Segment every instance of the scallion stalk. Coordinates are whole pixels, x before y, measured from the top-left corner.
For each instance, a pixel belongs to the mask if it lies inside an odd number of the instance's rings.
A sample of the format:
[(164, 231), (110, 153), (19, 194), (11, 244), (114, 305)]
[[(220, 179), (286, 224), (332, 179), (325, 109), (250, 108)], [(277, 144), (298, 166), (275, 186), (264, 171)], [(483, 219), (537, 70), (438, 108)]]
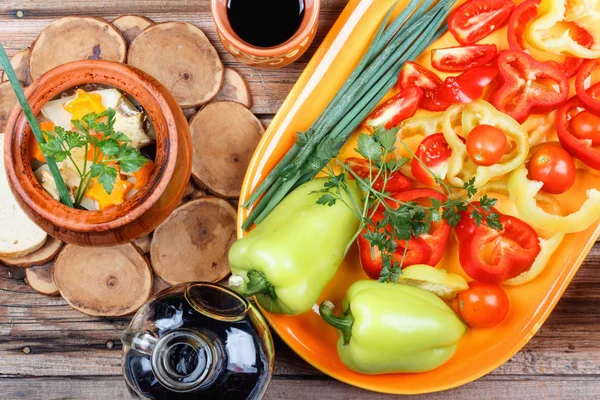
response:
[[(33, 133), (35, 138), (39, 145), (46, 143), (38, 122), (34, 115), (22, 89), (17, 77), (3, 46), (0, 43), (0, 64), (9, 80), (13, 90), (15, 93), (20, 105)], [(44, 154), (49, 170), (55, 182), (61, 202), (69, 207), (73, 206), (67, 187), (59, 170), (55, 159)]]

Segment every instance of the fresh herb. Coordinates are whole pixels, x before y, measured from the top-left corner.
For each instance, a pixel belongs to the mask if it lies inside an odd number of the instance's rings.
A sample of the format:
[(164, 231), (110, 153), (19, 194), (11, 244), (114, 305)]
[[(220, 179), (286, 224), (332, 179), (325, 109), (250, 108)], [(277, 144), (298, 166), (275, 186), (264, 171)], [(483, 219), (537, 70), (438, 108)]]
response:
[[(471, 179), (461, 188), (457, 188), (447, 184), (422, 162), (402, 140), (401, 143), (423, 166), (447, 192), (447, 198), (444, 202), (431, 198), (431, 206), (424, 206), (414, 202), (402, 202), (392, 197), (385, 189), (389, 177), (410, 160), (405, 157), (388, 161), (388, 157), (395, 148), (397, 128), (389, 130), (380, 129), (372, 135), (360, 134), (356, 151), (370, 162), (370, 175), (364, 179), (360, 177), (345, 164), (337, 160), (333, 161), (342, 169), (338, 174), (330, 163), (325, 169), (329, 177), (322, 189), (316, 192), (321, 195), (316, 203), (331, 206), (342, 200), (359, 218), (361, 222), (355, 238), (367, 227), (363, 237), (370, 243), (371, 251), (376, 248), (381, 252), (382, 268), (379, 279), (383, 282), (397, 282), (409, 246), (408, 241), (430, 231), (431, 224), (443, 220), (454, 227), (460, 222), (462, 213), (470, 209), (469, 215), (478, 227), (484, 222), (493, 229), (502, 229), (498, 213), (491, 211), (497, 200), (484, 195), (479, 199), (480, 205), (474, 205), (470, 200), (476, 195), (475, 180)], [(354, 200), (347, 186), (347, 174), (354, 178), (362, 191), (366, 193), (362, 210)], [(375, 212), (383, 207), (383, 217), (376, 222), (372, 220)], [(379, 179), (383, 179), (383, 190), (375, 190), (374, 183)], [(402, 258), (398, 261), (397, 252), (399, 243), (403, 243)], [(466, 195), (459, 194), (458, 189), (463, 189)], [(345, 198), (349, 199), (350, 203), (346, 202)]]
[[(397, 82), (398, 73), (406, 61), (415, 59), (434, 40), (447, 29), (444, 22), (456, 0), (441, 0), (433, 4), (434, 0), (410, 0), (401, 13), (388, 24), (388, 20), (394, 7), (387, 13), (374, 37), (373, 42), (350, 76), (321, 114), (304, 133), (298, 134), (298, 141), (259, 185), (244, 204), (245, 207), (254, 206), (243, 225), (243, 229), (247, 230), (255, 223), (260, 223), (290, 191), (299, 185), (311, 179), (324, 168), (331, 158), (335, 157), (354, 131), (376, 105)], [(328, 151), (333, 155), (325, 159), (317, 153)]]
[[(127, 173), (139, 171), (149, 160), (136, 149), (127, 143), (131, 141), (124, 133), (115, 131), (114, 127), (116, 115), (115, 109), (110, 108), (103, 112), (86, 114), (79, 120), (72, 120), (71, 123), (77, 130), (66, 130), (61, 127), (57, 127), (52, 131), (43, 131), (47, 142), (39, 144), (45, 156), (54, 158), (57, 162), (70, 161), (80, 178), (80, 182), (74, 197), (74, 206), (79, 207), (83, 198), (92, 179), (96, 178), (108, 194), (112, 193), (119, 171), (117, 164), (121, 171)], [(83, 150), (84, 157), (82, 162), (77, 163), (73, 157), (73, 150), (78, 148)]]

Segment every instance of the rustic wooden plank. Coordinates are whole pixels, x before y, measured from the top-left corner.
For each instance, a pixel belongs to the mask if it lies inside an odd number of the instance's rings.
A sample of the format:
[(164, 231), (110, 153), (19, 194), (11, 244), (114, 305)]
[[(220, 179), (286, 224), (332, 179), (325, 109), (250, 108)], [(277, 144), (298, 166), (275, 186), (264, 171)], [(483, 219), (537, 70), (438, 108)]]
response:
[[(313, 43), (302, 57), (296, 62), (279, 70), (264, 70), (247, 66), (236, 61), (223, 47), (217, 35), (213, 21), (209, 11), (168, 12), (170, 13), (159, 12), (154, 6), (144, 12), (127, 10), (128, 13), (137, 12), (146, 16), (157, 22), (177, 20), (189, 22), (198, 26), (206, 33), (211, 42), (216, 48), (226, 66), (233, 68), (240, 72), (248, 82), (253, 101), (252, 111), (257, 114), (274, 114), (279, 109), (285, 98), (337, 17), (338, 12), (326, 11), (321, 13), (317, 34)], [(17, 18), (0, 8), (0, 41), (10, 56), (31, 45), (41, 31), (55, 19), (35, 8), (27, 12), (24, 18)], [(63, 6), (61, 1), (60, 8), (47, 9), (53, 15), (72, 15), (74, 8), (78, 10), (76, 15), (90, 15), (101, 16), (111, 20), (119, 15), (114, 13), (115, 8), (101, 7), (98, 2), (83, 2), (90, 7), (69, 8)], [(188, 3), (204, 4), (209, 2), (195, 1)], [(112, 10), (108, 14), (103, 10)], [(168, 4), (179, 4), (179, 1)], [(57, 4), (54, 2), (46, 2), (50, 4)], [(143, 3), (138, 1), (133, 4)]]
[[(525, 378), (515, 377), (506, 377), (502, 379), (489, 377), (450, 391), (411, 397), (411, 400), (440, 399), (452, 400), (473, 399), (500, 400), (514, 398), (525, 400), (578, 399), (576, 400), (597, 399), (599, 394), (598, 377), (529, 377)], [(125, 383), (120, 376), (109, 377), (94, 376), (82, 378), (75, 377), (59, 378), (0, 378), (3, 399), (49, 400), (60, 399), (125, 399), (130, 397)], [(391, 396), (366, 391), (329, 379), (288, 379), (275, 377), (268, 388), (265, 399), (284, 400), (326, 399), (331, 400), (358, 400), (387, 399)]]

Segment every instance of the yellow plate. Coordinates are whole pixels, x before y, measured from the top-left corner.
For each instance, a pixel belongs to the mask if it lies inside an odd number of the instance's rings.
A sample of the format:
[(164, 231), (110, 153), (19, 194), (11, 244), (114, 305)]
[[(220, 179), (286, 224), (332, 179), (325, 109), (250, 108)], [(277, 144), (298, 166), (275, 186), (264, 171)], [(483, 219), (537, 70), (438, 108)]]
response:
[[(545, 270), (534, 280), (522, 286), (504, 286), (511, 300), (511, 309), (508, 317), (501, 325), (490, 329), (469, 329), (462, 340), (455, 356), (445, 365), (428, 373), (412, 374), (362, 375), (351, 371), (342, 364), (336, 353), (336, 332), (319, 318), (316, 304), (313, 310), (297, 317), (282, 316), (263, 312), (273, 328), (292, 349), (314, 367), (339, 380), (369, 390), (398, 394), (426, 393), (448, 389), (470, 382), (490, 372), (505, 362), (522, 348), (538, 330), (550, 313), (573, 277), (600, 233), (597, 223), (585, 231), (567, 235)], [(396, 0), (351, 0), (342, 13), (292, 90), (260, 142), (248, 169), (241, 194), (241, 204), (294, 143), (297, 132), (306, 130), (318, 116), (342, 85), (366, 50), (383, 16)], [(328, 299), (340, 304), (348, 286), (356, 280), (367, 278), (360, 266), (355, 247), (349, 253), (335, 276), (321, 295), (319, 302)], [(600, 186), (600, 179), (580, 170), (576, 184), (568, 193), (557, 197), (567, 213), (577, 209), (583, 201), (586, 188)], [(440, 267), (465, 276), (458, 262), (456, 242), (451, 241)], [(506, 27), (485, 39), (497, 43), (500, 48), (506, 48)], [(431, 47), (445, 47), (457, 45), (448, 32)], [(238, 218), (238, 237), (244, 236), (241, 226), (249, 211), (240, 207)], [(342, 152), (345, 157), (352, 152), (353, 143), (349, 143)], [(419, 61), (428, 67), (428, 60), (422, 56)]]

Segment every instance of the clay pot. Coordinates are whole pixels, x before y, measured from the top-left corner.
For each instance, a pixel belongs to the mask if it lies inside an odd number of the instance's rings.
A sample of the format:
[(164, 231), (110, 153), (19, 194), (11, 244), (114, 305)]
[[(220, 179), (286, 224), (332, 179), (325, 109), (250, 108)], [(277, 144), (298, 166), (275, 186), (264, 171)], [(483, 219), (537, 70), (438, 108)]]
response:
[(154, 169), (147, 185), (123, 204), (98, 211), (89, 211), (70, 208), (52, 198), (42, 187), (35, 178), (31, 167), (28, 142), (32, 132), (19, 105), (15, 106), (10, 115), (5, 136), (5, 166), (11, 188), (20, 205), (33, 221), (51, 235), (67, 243), (92, 246), (105, 246), (132, 241), (153, 231), (176, 207), (183, 195), (190, 176), (192, 155), (191, 139), (187, 122), (179, 106), (167, 89), (149, 75), (133, 67), (114, 62), (93, 60), (80, 60), (60, 66), (48, 72), (26, 89), (25, 94), (36, 116), (45, 104), (63, 92), (76, 86), (93, 83), (112, 86), (138, 100), (148, 114), (155, 128), (157, 149)]
[(295, 61), (307, 50), (314, 38), (316, 33), (320, 8), (320, 0), (304, 0), (304, 16), (299, 28), (291, 38), (278, 46), (270, 47), (260, 47), (254, 46), (242, 40), (233, 30), (228, 19), (227, 6), (228, 0), (211, 0), (211, 10), (220, 40), (227, 51), (240, 61), (248, 65), (268, 69), (275, 69), (283, 67)]

